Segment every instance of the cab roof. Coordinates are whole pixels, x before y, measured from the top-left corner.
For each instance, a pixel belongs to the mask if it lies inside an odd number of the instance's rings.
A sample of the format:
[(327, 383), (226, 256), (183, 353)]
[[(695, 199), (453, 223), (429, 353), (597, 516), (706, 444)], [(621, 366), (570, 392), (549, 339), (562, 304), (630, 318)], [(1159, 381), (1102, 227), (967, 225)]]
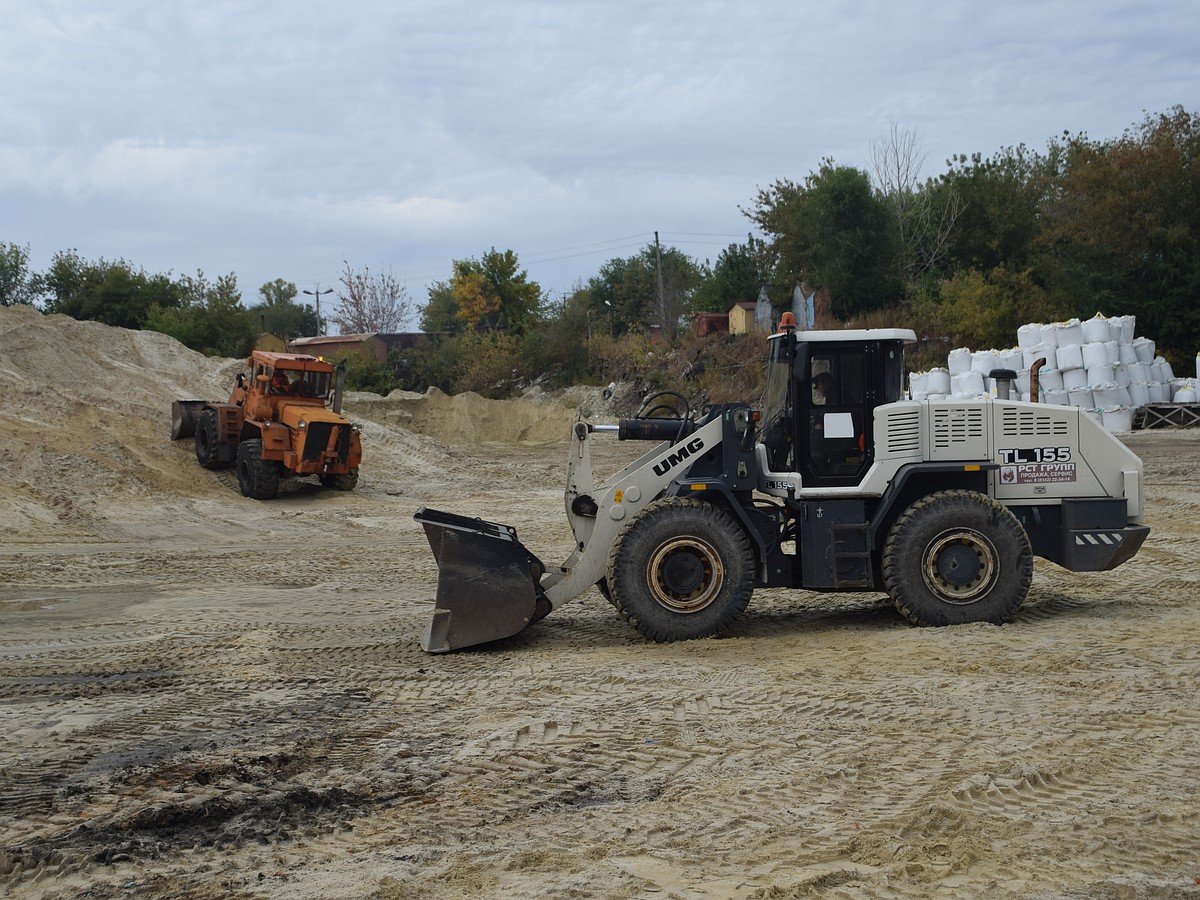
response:
[(305, 354), (282, 353), (266, 351), (254, 351), (248, 361), (252, 364), (255, 360), (271, 367), (293, 370), (333, 372), (333, 368), (331, 364), (320, 358)]

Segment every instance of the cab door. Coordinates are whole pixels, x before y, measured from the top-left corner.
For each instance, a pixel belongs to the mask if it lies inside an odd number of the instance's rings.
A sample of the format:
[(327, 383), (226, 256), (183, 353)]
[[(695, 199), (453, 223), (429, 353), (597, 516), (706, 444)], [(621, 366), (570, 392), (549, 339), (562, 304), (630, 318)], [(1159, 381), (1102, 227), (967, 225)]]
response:
[(796, 423), (799, 470), (805, 487), (853, 486), (860, 482), (873, 460), (873, 436), (871, 432), (871, 415), (880, 398), (872, 385), (877, 383), (877, 345), (873, 343), (819, 344), (814, 342), (798, 355), (795, 371)]

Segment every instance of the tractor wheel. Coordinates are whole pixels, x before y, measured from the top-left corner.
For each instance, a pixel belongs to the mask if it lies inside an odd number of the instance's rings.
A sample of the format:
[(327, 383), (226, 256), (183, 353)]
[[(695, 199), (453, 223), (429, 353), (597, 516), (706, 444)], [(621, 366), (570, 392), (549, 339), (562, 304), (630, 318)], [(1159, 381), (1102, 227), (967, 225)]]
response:
[(321, 483), (324, 487), (341, 491), (351, 491), (356, 488), (358, 481), (358, 470), (355, 466), (345, 473), (332, 475), (325, 475), (320, 478)]
[(616, 605), (608, 586), (607, 578), (601, 578), (595, 585), (595, 586), (608, 603), (616, 607)]
[(753, 589), (755, 572), (753, 552), (745, 535), (726, 513), (708, 503), (678, 498), (664, 498), (651, 504), (621, 531), (610, 552), (606, 579), (615, 607), (639, 632), (658, 643), (712, 636), (727, 628), (746, 609)]
[(266, 460), (262, 458), (262, 440), (256, 439), (244, 441), (238, 446), (237, 461), (237, 470), (239, 486), (244, 496), (260, 500), (272, 499), (277, 496), (280, 479), (280, 463), (275, 460)]
[(224, 464), (219, 459), (220, 440), (218, 419), (216, 411), (211, 409), (201, 411), (197, 419), (195, 435), (195, 451), (197, 459), (201, 466), (211, 469), (223, 468)]
[(894, 523), (885, 542), (882, 561), (883, 582), (901, 614), (918, 625), (948, 625), (981, 622), (1000, 624), (1011, 619), (1028, 594), (1033, 572), (1032, 553), (1027, 533), (1009, 509), (986, 495), (964, 489), (934, 493), (913, 503)]

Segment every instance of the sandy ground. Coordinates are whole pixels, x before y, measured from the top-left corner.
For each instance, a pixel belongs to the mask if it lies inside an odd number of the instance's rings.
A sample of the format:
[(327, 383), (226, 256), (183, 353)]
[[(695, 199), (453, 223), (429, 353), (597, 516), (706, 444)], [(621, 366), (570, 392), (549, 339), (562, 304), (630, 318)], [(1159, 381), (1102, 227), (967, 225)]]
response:
[[(881, 596), (760, 591), (728, 637), (672, 646), (644, 642), (594, 590), (513, 639), (486, 649), (429, 657), (417, 643), (431, 610), (436, 567), (412, 512), (424, 504), (517, 525), (524, 543), (552, 564), (571, 548), (561, 501), (568, 408), (544, 402), (490, 404), (477, 398), (354, 397), (348, 408), (365, 430), (360, 489), (347, 495), (296, 482), (270, 504), (241, 498), (232, 474), (200, 470), (188, 443), (167, 441), (169, 401), (176, 396), (223, 396), (236, 366), (195, 355), (166, 338), (0, 308), (0, 895), (27, 897), (983, 897), (1192, 897), (1200, 895), (1200, 611), (1200, 432), (1136, 432), (1126, 440), (1146, 461), (1151, 538), (1136, 559), (1112, 573), (1076, 575), (1039, 562), (1030, 601), (1011, 625), (921, 629), (907, 626)], [(639, 447), (599, 441), (596, 468), (610, 472)]]

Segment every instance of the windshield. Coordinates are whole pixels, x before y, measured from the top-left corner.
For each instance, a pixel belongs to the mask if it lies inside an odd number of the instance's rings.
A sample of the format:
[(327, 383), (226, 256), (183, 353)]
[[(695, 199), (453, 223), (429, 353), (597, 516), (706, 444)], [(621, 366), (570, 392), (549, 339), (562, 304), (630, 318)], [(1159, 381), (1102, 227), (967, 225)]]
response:
[(766, 448), (769, 468), (773, 471), (788, 471), (791, 467), (792, 433), (792, 384), (791, 363), (784, 351), (784, 340), (771, 341), (771, 354), (766, 373), (766, 384), (762, 406), (762, 442)]
[(305, 371), (275, 368), (271, 378), (271, 394), (323, 399), (328, 395), (329, 372)]

